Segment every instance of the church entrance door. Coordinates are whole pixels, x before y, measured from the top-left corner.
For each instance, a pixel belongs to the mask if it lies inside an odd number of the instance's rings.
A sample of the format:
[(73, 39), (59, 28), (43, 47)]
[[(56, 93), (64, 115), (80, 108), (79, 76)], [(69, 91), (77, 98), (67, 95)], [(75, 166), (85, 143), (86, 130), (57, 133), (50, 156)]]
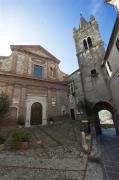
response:
[(42, 105), (40, 103), (36, 102), (37, 103), (32, 104), (31, 109), (31, 125), (38, 125), (42, 124)]

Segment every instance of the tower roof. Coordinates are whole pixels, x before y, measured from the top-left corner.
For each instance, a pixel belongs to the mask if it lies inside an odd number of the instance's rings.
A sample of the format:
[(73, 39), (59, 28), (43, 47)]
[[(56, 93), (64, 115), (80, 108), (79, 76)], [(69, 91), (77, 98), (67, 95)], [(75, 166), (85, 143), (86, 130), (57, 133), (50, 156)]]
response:
[(82, 15), (81, 13), (80, 18), (80, 28), (82, 28), (86, 26), (87, 25), (87, 21), (85, 19)]

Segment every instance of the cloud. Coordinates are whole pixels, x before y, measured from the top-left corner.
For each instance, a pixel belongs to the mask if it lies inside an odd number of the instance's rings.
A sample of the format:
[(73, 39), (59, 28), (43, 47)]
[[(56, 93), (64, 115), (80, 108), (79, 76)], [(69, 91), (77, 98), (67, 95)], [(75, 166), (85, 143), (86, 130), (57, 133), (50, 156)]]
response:
[(103, 0), (91, 0), (91, 4), (89, 6), (89, 12), (90, 10), (91, 14), (96, 15), (98, 13), (99, 13), (100, 10), (104, 2)]

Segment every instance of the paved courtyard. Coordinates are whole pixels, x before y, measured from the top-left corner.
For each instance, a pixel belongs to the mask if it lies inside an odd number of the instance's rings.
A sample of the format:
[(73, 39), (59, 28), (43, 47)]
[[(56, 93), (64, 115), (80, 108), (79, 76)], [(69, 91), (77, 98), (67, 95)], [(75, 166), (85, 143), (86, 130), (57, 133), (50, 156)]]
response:
[(32, 180), (51, 180), (55, 179), (60, 180), (82, 180), (84, 176), (87, 160), (87, 156), (82, 154), (80, 143), (80, 135), (79, 122), (73, 121), (75, 122), (69, 121), (70, 122), (64, 121), (63, 123), (59, 122), (58, 124), (47, 126), (42, 127), (42, 126), (27, 129), (32, 133), (32, 141), (29, 150), (25, 151), (20, 151), (12, 152), (8, 150), (0, 152), (0, 180), (27, 180), (25, 179)]
[[(65, 121), (53, 125), (28, 128), (27, 130), (32, 134), (32, 139), (29, 150), (20, 151), (16, 151), (16, 152), (8, 150), (2, 151), (0, 153), (0, 180), (27, 180), (25, 179), (32, 180), (54, 180), (52, 179), (59, 180), (105, 180), (103, 179), (112, 180), (119, 180), (119, 154), (118, 156), (119, 148), (119, 137), (115, 133), (114, 129), (107, 129), (103, 131), (103, 135), (101, 137), (101, 142), (103, 169), (99, 162), (94, 162), (88, 161), (88, 156), (82, 152), (80, 136), (80, 126), (79, 121)], [(106, 176), (104, 178), (103, 170), (104, 168)]]
[(101, 138), (102, 152), (102, 158), (105, 171), (106, 176), (105, 179), (110, 180), (119, 180), (119, 136), (116, 136), (115, 130), (114, 128), (110, 128), (110, 129), (103, 130), (103, 134)]

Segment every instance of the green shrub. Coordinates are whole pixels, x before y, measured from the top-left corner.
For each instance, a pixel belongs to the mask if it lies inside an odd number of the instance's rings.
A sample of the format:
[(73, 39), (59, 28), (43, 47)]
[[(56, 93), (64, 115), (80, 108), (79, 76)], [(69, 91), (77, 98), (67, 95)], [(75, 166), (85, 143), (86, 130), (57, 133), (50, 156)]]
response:
[(0, 144), (4, 144), (5, 140), (0, 134)]
[(24, 129), (16, 129), (13, 133), (12, 135), (11, 144), (12, 149), (16, 150), (20, 148), (21, 142), (30, 142), (31, 136), (29, 132), (28, 132)]
[(12, 136), (12, 140), (15, 142), (29, 142), (31, 137), (30, 133), (28, 132), (24, 129), (16, 129)]

